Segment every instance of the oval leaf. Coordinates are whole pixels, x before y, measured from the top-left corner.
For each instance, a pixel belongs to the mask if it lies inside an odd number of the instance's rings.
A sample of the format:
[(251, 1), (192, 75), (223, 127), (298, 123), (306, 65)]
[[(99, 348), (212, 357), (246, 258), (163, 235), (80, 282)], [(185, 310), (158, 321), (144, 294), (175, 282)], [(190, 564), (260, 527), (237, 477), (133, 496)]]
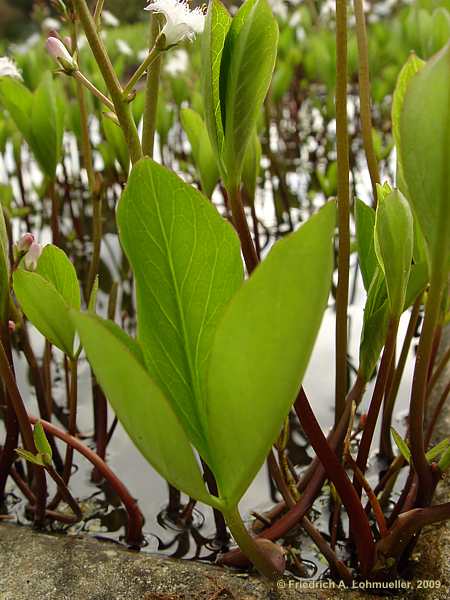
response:
[(126, 189), (120, 201), (117, 216), (121, 241), (135, 274), (137, 294), (138, 334), (149, 373), (173, 404), (191, 440), (202, 455), (207, 460), (205, 425), (206, 368), (216, 325), (227, 303), (242, 282), (243, 272), (239, 242), (232, 227), (218, 213), (214, 206), (199, 192), (185, 183), (173, 173), (149, 159), (144, 159), (134, 166)]
[(295, 233), (276, 244), (269, 255), (231, 300), (217, 329), (211, 354), (208, 384), (208, 403), (207, 407), (209, 438), (214, 468), (222, 499), (230, 506), (238, 501), (256, 474), (280, 431), (283, 422), (297, 394), (312, 351), (329, 295), (333, 263), (332, 240), (335, 224), (335, 203), (329, 203)]
[(199, 500), (211, 505), (216, 505), (216, 501), (207, 492), (195, 457), (187, 437), (169, 402), (156, 384), (150, 377), (130, 347), (136, 343), (132, 340), (123, 344), (124, 333), (112, 322), (105, 326), (105, 321), (94, 315), (77, 313), (71, 310), (71, 317), (76, 327), (90, 363), (100, 384), (120, 421), (134, 443), (151, 465), (168, 481), (178, 489)]

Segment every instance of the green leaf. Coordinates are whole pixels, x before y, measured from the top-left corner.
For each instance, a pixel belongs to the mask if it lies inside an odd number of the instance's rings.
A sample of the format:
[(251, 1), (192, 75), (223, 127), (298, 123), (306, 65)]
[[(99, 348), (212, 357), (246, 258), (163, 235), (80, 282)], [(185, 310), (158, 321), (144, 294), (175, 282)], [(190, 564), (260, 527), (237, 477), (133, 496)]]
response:
[(393, 191), (389, 195), (379, 198), (376, 214), (374, 243), (376, 256), (385, 276), (391, 314), (398, 317), (402, 314), (405, 301), (406, 291), (410, 273), (413, 250), (413, 219), (409, 205), (400, 191)]
[(380, 268), (378, 267), (368, 291), (368, 295), (364, 309), (363, 324), (361, 335), (359, 354), (359, 371), (365, 381), (369, 381), (372, 375), (377, 363), (386, 338), (389, 318), (389, 306), (385, 281), (383, 274)]
[(61, 157), (64, 119), (64, 115), (57, 100), (57, 89), (54, 85), (50, 73), (46, 73), (34, 94), (31, 115), (31, 146), (36, 159), (46, 175), (51, 179), (55, 178), (56, 168)]
[(63, 250), (50, 244), (45, 246), (38, 261), (36, 272), (54, 286), (69, 307), (74, 308), (79, 310), (81, 305), (79, 284), (74, 266)]
[(400, 435), (395, 429), (391, 427), (391, 434), (393, 438), (395, 443), (400, 451), (402, 455), (408, 463), (411, 463), (411, 453), (409, 448), (407, 444)]
[(229, 59), (228, 64), (223, 62), (220, 78), (223, 89), (221, 103), (225, 128), (224, 151), (223, 157), (226, 173), (225, 178), (229, 189), (236, 186), (240, 179), (246, 150), (256, 125), (260, 111), (269, 87), (276, 59), (278, 36), (278, 26), (267, 0), (246, 0), (234, 17), (227, 36), (225, 54)]
[(204, 31), (202, 35), (202, 87), (204, 99), (206, 124), (212, 147), (219, 161), (221, 157), (224, 139), (223, 117), (220, 96), (220, 76), (222, 56), (226, 37), (231, 23), (231, 17), (226, 9), (219, 0), (211, 0), (206, 17)]
[(74, 358), (74, 343), (75, 331), (68, 317), (68, 311), (69, 307), (62, 296), (56, 289), (53, 284), (37, 273), (26, 271), (20, 267), (13, 275), (13, 283), (14, 291), (21, 307), (26, 316), (32, 323), (47, 339), (70, 357)]
[(356, 235), (358, 250), (358, 255), (361, 272), (365, 289), (368, 290), (372, 281), (378, 265), (374, 247), (375, 211), (369, 206), (359, 199), (356, 199), (355, 211), (356, 227)]
[(187, 437), (168, 400), (146, 371), (141, 363), (129, 349), (134, 342), (123, 343), (125, 334), (112, 322), (107, 322), (94, 315), (77, 313), (71, 310), (71, 317), (76, 327), (90, 363), (101, 386), (121, 423), (139, 450), (152, 466), (169, 482), (192, 497), (211, 505), (217, 505), (214, 499), (207, 492), (195, 457)]
[(138, 335), (149, 373), (173, 404), (191, 440), (207, 461), (207, 449), (205, 429), (205, 404), (206, 370), (214, 332), (225, 306), (241, 284), (243, 273), (239, 242), (233, 229), (202, 194), (184, 182), (173, 173), (149, 159), (143, 159), (134, 166), (126, 189), (119, 203), (117, 217), (121, 241), (135, 274), (137, 295)]
[(400, 134), (400, 120), (403, 108), (405, 94), (408, 86), (412, 78), (425, 64), (425, 62), (412, 53), (401, 70), (397, 80), (396, 87), (393, 96), (391, 117), (392, 121), (392, 131), (397, 151), (397, 187), (407, 196), (406, 186), (404, 182), (403, 172), (401, 160), (401, 152), (402, 138)]
[(182, 126), (185, 131), (190, 143), (195, 164), (197, 168), (200, 178), (202, 190), (207, 197), (210, 198), (219, 179), (219, 171), (214, 153), (212, 148), (206, 127), (200, 115), (192, 109), (186, 108), (181, 110), (180, 117)]
[(20, 132), (30, 145), (31, 135), (31, 127), (30, 118), (33, 102), (33, 94), (21, 83), (17, 80), (9, 77), (2, 77), (0, 80), (0, 98)]
[(260, 171), (261, 153), (261, 146), (256, 129), (252, 136), (250, 143), (247, 148), (244, 159), (242, 175), (242, 183), (244, 192), (247, 199), (250, 204), (253, 205), (255, 197), (258, 177)]
[(0, 324), (6, 322), (9, 305), (9, 273), (10, 271), (8, 237), (2, 206), (0, 204)]
[(207, 415), (209, 438), (215, 476), (218, 482), (221, 497), (229, 507), (237, 503), (258, 471), (278, 434), (298, 391), (310, 357), (328, 299), (333, 265), (332, 238), (335, 225), (336, 208), (334, 203), (329, 203), (297, 231), (276, 244), (268, 256), (233, 297), (218, 325), (211, 354), (209, 370)]
[(409, 200), (427, 244), (431, 268), (448, 268), (450, 256), (450, 128), (450, 43), (445, 48), (430, 60), (411, 80), (406, 91), (400, 123), (401, 146), (400, 151), (404, 175), (408, 190)]
[(426, 453), (426, 457), (429, 462), (443, 454), (447, 449), (450, 445), (450, 438), (446, 438), (441, 441), (441, 442), (437, 444)]
[(38, 452), (42, 457), (42, 461), (47, 464), (47, 463), (51, 464), (52, 458), (52, 450), (46, 436), (41, 422), (37, 421), (34, 427), (33, 432), (33, 437), (36, 448)]
[(96, 314), (97, 298), (99, 286), (99, 277), (100, 276), (96, 275), (94, 281), (90, 295), (88, 303), (88, 311)]
[(34, 454), (24, 449), (18, 448), (15, 451), (20, 457), (33, 464), (43, 467), (45, 466), (44, 462), (43, 457), (39, 454), (34, 455)]
[(444, 453), (441, 458), (438, 464), (438, 466), (441, 471), (441, 472), (445, 472), (450, 466), (450, 446)]

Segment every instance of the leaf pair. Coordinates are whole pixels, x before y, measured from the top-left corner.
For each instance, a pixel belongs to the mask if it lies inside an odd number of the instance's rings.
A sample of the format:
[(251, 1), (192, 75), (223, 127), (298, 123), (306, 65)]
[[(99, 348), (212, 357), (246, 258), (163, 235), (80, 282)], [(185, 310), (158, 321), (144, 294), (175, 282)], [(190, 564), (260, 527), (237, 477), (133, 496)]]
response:
[[(297, 394), (314, 342), (328, 298), (332, 268), (332, 238), (335, 221), (335, 205), (328, 205), (293, 235), (278, 243), (248, 281), (244, 283), (239, 243), (233, 229), (200, 193), (180, 180), (177, 176), (149, 159), (144, 159), (133, 168), (128, 185), (120, 201), (117, 216), (122, 244), (134, 271), (136, 282), (138, 323), (138, 346), (115, 327), (91, 316), (74, 316), (81, 339), (95, 372), (110, 401), (133, 440), (156, 469), (174, 485), (201, 500), (217, 506), (219, 501), (206, 493), (191, 443), (216, 476), (222, 505), (232, 506), (237, 503), (263, 462)], [(293, 327), (296, 313), (301, 317)]]
[(0, 98), (21, 133), (31, 149), (42, 170), (48, 178), (54, 179), (57, 165), (61, 159), (64, 124), (64, 108), (49, 72), (42, 79), (34, 94), (17, 80), (9, 77), (0, 78)]
[(71, 358), (75, 356), (74, 342), (75, 338), (75, 329), (69, 317), (69, 309), (80, 310), (80, 291), (76, 273), (73, 265), (64, 252), (55, 246), (47, 245), (44, 249), (39, 259), (36, 271), (32, 272), (27, 271), (22, 267), (16, 270), (13, 276), (13, 285), (15, 294), (25, 315), (42, 334), (53, 344)]
[(228, 190), (235, 188), (240, 182), (246, 149), (254, 132), (261, 107), (268, 90), (275, 63), (278, 38), (278, 27), (267, 0), (246, 0), (232, 19), (220, 0), (212, 0), (209, 5), (203, 36), (202, 61), (202, 83), (205, 106), (205, 119), (212, 146), (217, 158), (222, 177)]

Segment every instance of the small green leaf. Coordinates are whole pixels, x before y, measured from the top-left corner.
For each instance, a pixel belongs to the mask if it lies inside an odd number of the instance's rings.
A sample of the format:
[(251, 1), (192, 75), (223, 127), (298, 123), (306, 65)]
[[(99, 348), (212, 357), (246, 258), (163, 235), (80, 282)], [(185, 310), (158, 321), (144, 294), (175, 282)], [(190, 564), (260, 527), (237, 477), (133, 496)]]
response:
[(99, 286), (99, 278), (96, 274), (90, 295), (88, 305), (88, 311), (96, 314), (97, 297)]
[(393, 97), (391, 119), (392, 117), (392, 131), (397, 151), (397, 187), (407, 196), (406, 186), (404, 182), (403, 172), (401, 160), (401, 149), (402, 139), (400, 133), (400, 120), (403, 108), (404, 99), (407, 88), (412, 78), (425, 64), (425, 62), (412, 53), (403, 67), (398, 77)]
[(45, 466), (44, 461), (41, 455), (39, 454), (34, 455), (34, 454), (26, 450), (19, 448), (18, 447), (15, 451), (20, 457), (33, 464), (43, 467)]
[(359, 263), (365, 289), (368, 290), (373, 279), (378, 264), (375, 252), (374, 243), (375, 211), (369, 206), (359, 199), (356, 199), (355, 209), (356, 229), (356, 236), (357, 242)]
[[(209, 369), (207, 416), (209, 439), (214, 470), (222, 499), (231, 506), (238, 502), (261, 466), (279, 432), (299, 389), (320, 325), (328, 299), (333, 265), (332, 240), (335, 224), (336, 205), (330, 202), (297, 231), (276, 244), (269, 255), (233, 297), (218, 325), (211, 353)], [(303, 315), (293, 327), (293, 315)]]
[(52, 457), (52, 450), (46, 436), (41, 422), (37, 421), (34, 427), (33, 432), (33, 437), (36, 448), (39, 454), (42, 455), (42, 459), (44, 463), (51, 463)]
[(427, 244), (431, 269), (448, 268), (450, 257), (450, 129), (450, 80), (449, 76), (450, 64), (450, 43), (436, 55), (411, 79), (406, 91), (400, 123), (401, 146), (400, 151), (404, 177), (408, 188), (408, 197)]
[(15, 294), (24, 313), (33, 324), (51, 343), (55, 345), (70, 357), (74, 357), (74, 343), (75, 331), (68, 317), (68, 311), (69, 307), (61, 295), (52, 284), (37, 273), (26, 271), (20, 267), (13, 275), (13, 285)]
[(125, 137), (120, 126), (104, 115), (102, 115), (102, 124), (106, 139), (115, 158), (118, 162), (123, 172), (128, 173), (130, 161), (128, 149)]
[(220, 77), (221, 81), (221, 107), (225, 131), (223, 158), (225, 169), (224, 179), (229, 189), (236, 186), (240, 179), (246, 151), (257, 122), (261, 108), (269, 87), (276, 59), (278, 36), (278, 26), (267, 0), (246, 0), (234, 17), (226, 39)]
[(125, 191), (119, 203), (117, 214), (120, 238), (135, 275), (137, 296), (138, 338), (143, 350), (148, 371), (159, 387), (172, 402), (191, 440), (206, 461), (207, 455), (205, 424), (206, 369), (215, 328), (227, 303), (242, 282), (243, 270), (238, 239), (231, 225), (218, 214), (217, 210), (204, 196), (173, 173), (149, 159), (143, 159), (134, 166)]
[(181, 123), (185, 131), (190, 143), (195, 164), (199, 174), (203, 193), (210, 198), (219, 179), (219, 172), (215, 155), (212, 148), (206, 127), (200, 115), (192, 109), (186, 108), (181, 110), (180, 115)]
[(249, 203), (253, 205), (255, 197), (258, 177), (260, 171), (261, 153), (261, 146), (256, 129), (247, 148), (245, 155), (242, 174), (242, 184), (245, 195)]
[(28, 116), (31, 120), (31, 146), (36, 159), (46, 175), (51, 179), (55, 178), (56, 168), (61, 157), (63, 132), (64, 116), (57, 98), (58, 91), (52, 80), (50, 73), (46, 73), (42, 79), (37, 89), (34, 94), (31, 115)]
[(397, 318), (402, 314), (405, 301), (406, 291), (410, 273), (413, 250), (413, 218), (407, 201), (399, 191), (393, 191), (389, 195), (379, 198), (376, 214), (374, 243), (376, 256), (385, 276), (391, 314)]
[(10, 270), (9, 257), (9, 251), (7, 231), (2, 207), (0, 206), (0, 324), (6, 322), (9, 305), (9, 274)]
[(74, 266), (63, 250), (50, 244), (45, 246), (38, 261), (36, 272), (54, 286), (69, 307), (79, 310), (81, 305), (79, 284)]
[(393, 438), (395, 443), (400, 451), (402, 455), (409, 464), (411, 463), (411, 453), (409, 448), (407, 444), (396, 430), (391, 426), (391, 434)]
[(438, 466), (441, 471), (441, 472), (445, 472), (450, 466), (450, 446), (444, 453), (441, 457), (440, 462), (439, 460)]
[(431, 462), (436, 458), (443, 454), (447, 449), (450, 445), (450, 438), (446, 438), (441, 441), (441, 442), (437, 444), (426, 453), (426, 457), (429, 462)]
[(125, 334), (114, 323), (105, 321), (94, 315), (77, 313), (71, 310), (71, 318), (75, 324), (88, 358), (99, 382), (121, 423), (137, 447), (152, 466), (170, 483), (194, 498), (217, 507), (217, 501), (207, 493), (198, 464), (186, 435), (168, 400), (148, 374), (141, 363), (129, 349), (134, 344), (133, 340), (123, 344)]
[(204, 99), (206, 126), (210, 137), (211, 145), (219, 161), (221, 157), (224, 139), (224, 118), (220, 98), (220, 76), (222, 56), (226, 37), (231, 23), (231, 17), (226, 9), (219, 0), (211, 0), (206, 17), (205, 26), (202, 36), (202, 87)]
[(19, 130), (30, 146), (31, 134), (31, 127), (30, 118), (33, 102), (33, 94), (21, 83), (17, 80), (9, 77), (2, 77), (0, 80), (0, 98), (10, 115)]

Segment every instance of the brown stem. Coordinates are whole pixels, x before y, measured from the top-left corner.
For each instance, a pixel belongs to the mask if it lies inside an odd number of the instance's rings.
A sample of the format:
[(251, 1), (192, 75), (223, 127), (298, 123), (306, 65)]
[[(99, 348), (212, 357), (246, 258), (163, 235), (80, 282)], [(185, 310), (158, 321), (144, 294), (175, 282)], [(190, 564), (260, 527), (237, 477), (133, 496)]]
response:
[(258, 264), (258, 258), (252, 238), (249, 229), (244, 209), (242, 202), (240, 188), (237, 187), (229, 191), (229, 196), (233, 221), (234, 225), (240, 239), (242, 250), (248, 273), (251, 274)]
[(448, 382), (437, 403), (431, 419), (429, 424), (425, 440), (426, 448), (429, 445), (431, 440), (436, 423), (448, 396), (450, 392), (450, 382)]
[[(360, 444), (357, 459), (358, 468), (364, 473), (366, 468), (368, 458), (373, 437), (387, 382), (388, 375), (395, 350), (396, 338), (398, 327), (398, 318), (391, 318), (389, 322), (387, 335), (384, 349), (372, 398), (370, 404), (366, 422)], [(359, 497), (361, 494), (361, 487), (355, 477), (354, 484)]]

